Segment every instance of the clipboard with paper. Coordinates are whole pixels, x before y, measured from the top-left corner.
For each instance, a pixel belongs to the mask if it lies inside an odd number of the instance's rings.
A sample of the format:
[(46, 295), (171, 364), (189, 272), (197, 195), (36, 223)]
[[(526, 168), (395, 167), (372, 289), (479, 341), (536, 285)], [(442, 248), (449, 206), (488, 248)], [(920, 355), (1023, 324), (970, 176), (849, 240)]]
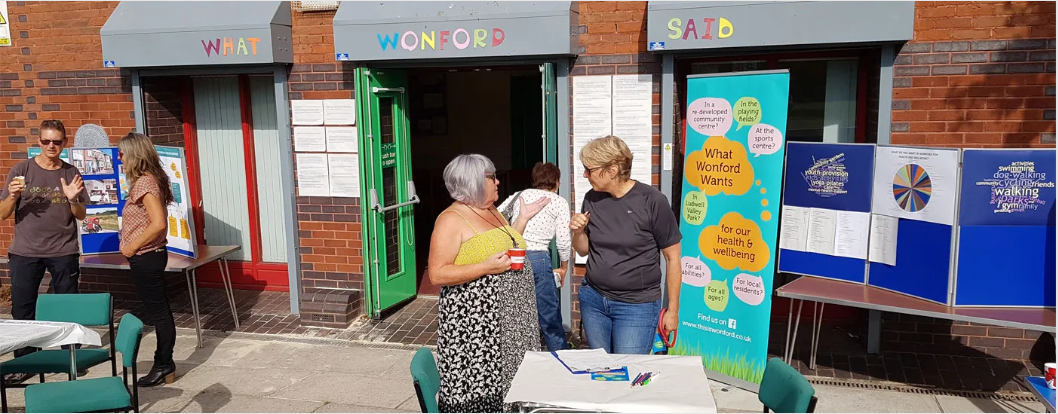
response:
[(608, 371), (621, 368), (623, 366), (618, 363), (607, 353), (602, 349), (593, 349), (589, 350), (563, 350), (550, 352), (568, 370), (574, 374), (586, 374), (594, 372), (599, 372)]

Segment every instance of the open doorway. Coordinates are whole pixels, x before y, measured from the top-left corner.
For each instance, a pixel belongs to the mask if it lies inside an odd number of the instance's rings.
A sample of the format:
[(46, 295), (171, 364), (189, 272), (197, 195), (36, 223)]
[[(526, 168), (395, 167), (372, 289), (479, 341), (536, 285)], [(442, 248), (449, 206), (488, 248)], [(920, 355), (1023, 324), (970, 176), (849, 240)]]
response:
[(480, 153), (490, 158), (496, 166), (500, 187), (500, 203), (510, 195), (531, 185), (531, 171), (534, 164), (545, 159), (542, 78), (538, 65), (419, 69), (407, 71), (409, 120), (412, 174), (421, 202), (415, 206), (415, 225), (418, 294), (437, 295), (441, 288), (430, 283), (426, 273), (430, 237), (436, 217), (452, 202), (445, 187), (442, 175), (444, 167), (457, 155), (465, 153)]

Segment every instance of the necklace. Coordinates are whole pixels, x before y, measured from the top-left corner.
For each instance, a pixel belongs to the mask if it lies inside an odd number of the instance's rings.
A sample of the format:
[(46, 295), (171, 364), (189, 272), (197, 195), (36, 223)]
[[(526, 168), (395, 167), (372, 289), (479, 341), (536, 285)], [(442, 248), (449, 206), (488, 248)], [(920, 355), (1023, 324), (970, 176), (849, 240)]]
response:
[[(503, 221), (502, 220), (497, 220), (502, 224), (494, 227), (494, 228), (499, 229), (503, 232), (508, 235), (512, 242), (513, 248), (519, 248), (518, 243), (511, 233), (508, 231), (504, 225), (502, 225)], [(485, 218), (485, 217), (478, 213), (476, 209), (464, 203), (461, 203), (464, 205), (476, 215), (488, 224), (493, 225), (493, 222)], [(491, 216), (495, 219), (495, 213), (490, 210)]]

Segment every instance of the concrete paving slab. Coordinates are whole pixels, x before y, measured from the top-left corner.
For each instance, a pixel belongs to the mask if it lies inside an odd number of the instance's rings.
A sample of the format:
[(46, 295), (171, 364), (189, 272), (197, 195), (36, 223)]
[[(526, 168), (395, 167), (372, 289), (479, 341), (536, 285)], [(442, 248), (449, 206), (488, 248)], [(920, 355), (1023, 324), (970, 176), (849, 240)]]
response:
[(422, 412), (419, 403), (417, 396), (414, 395), (408, 399), (397, 408), (399, 410), (403, 410), (411, 412)]
[(876, 412), (890, 412), (894, 413), (905, 412), (922, 412), (933, 413), (940, 412), (940, 406), (932, 395), (904, 393), (890, 391), (833, 387), (814, 385), (818, 401), (815, 412), (819, 413)]
[(415, 411), (410, 411), (399, 409), (394, 409), (375, 407), (362, 406), (332, 403), (327, 403), (313, 412), (318, 413), (396, 413), (419, 412), (417, 408)]
[(718, 410), (723, 409), (727, 412), (760, 412), (764, 406), (758, 400), (757, 394), (732, 386), (727, 385), (716, 381), (709, 380), (710, 390), (716, 403)]
[(939, 395), (936, 398), (941, 409), (945, 413), (983, 412), (990, 413), (1040, 413), (1045, 412), (1045, 408), (1043, 404), (1038, 402), (1025, 402), (990, 399), (970, 398)]
[(273, 397), (320, 401), (373, 407), (396, 408), (414, 395), (414, 389), (411, 383), (389, 379), (334, 372), (324, 372), (301, 381), (274, 394)]
[[(237, 360), (232, 362), (230, 366), (249, 368), (264, 368), (303, 369), (308, 366), (317, 371), (355, 373), (360, 375), (381, 377), (395, 367), (407, 369), (414, 353), (409, 350), (376, 348), (360, 346), (330, 346), (291, 342), (272, 342), (265, 346), (253, 350)], [(326, 352), (319, 351), (326, 348)]]
[(180, 412), (185, 413), (253, 413), (257, 412), (264, 413), (310, 413), (323, 406), (323, 402), (263, 397), (256, 397), (233, 394), (220, 388), (213, 388), (197, 394), (184, 404), (178, 407)]
[[(185, 363), (218, 366), (234, 366), (238, 360), (267, 346), (270, 342), (266, 341), (216, 337), (205, 337), (203, 348), (193, 347), (174, 351), (174, 360)], [(152, 354), (154, 347), (150, 346), (151, 352)]]
[(296, 383), (314, 374), (312, 371), (304, 371), (284, 369), (250, 369), (230, 367), (216, 367), (203, 365), (178, 378), (173, 385), (185, 390), (202, 391), (218, 385), (226, 387), (234, 394), (253, 396), (267, 396)]

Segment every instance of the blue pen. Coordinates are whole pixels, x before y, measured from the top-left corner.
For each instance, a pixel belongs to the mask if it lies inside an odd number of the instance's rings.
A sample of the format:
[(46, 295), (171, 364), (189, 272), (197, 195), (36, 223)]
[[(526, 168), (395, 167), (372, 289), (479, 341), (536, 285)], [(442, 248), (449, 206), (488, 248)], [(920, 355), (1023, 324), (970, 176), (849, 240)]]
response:
[(644, 375), (644, 373), (639, 373), (632, 382), (630, 387), (634, 387), (640, 380)]
[(640, 382), (640, 386), (644, 386), (653, 376), (653, 372), (648, 372), (645, 376)]

